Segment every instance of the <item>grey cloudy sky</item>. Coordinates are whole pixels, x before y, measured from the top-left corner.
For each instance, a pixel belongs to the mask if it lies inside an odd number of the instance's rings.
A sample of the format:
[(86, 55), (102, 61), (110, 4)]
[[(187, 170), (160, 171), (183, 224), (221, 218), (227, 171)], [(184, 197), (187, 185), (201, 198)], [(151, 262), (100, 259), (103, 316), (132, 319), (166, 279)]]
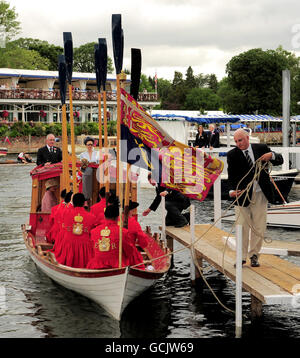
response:
[(143, 61), (142, 72), (152, 76), (157, 72), (157, 76), (172, 80), (175, 71), (179, 71), (185, 74), (188, 66), (192, 66), (194, 74), (205, 73), (215, 73), (220, 80), (225, 74), (226, 63), (235, 55), (252, 48), (275, 49), (280, 45), (285, 49), (300, 55), (300, 6), (299, 0), (181, 0), (75, 0), (71, 1), (55, 0), (6, 0), (15, 7), (22, 25), (22, 33), (18, 36), (37, 38), (62, 46), (62, 32), (71, 30), (75, 47), (88, 42), (96, 41), (100, 37), (107, 37), (109, 56), (112, 57), (111, 31), (111, 15), (115, 13), (122, 13), (122, 24), (124, 31), (125, 46), (124, 51), (124, 68), (130, 68), (130, 48), (141, 48)]

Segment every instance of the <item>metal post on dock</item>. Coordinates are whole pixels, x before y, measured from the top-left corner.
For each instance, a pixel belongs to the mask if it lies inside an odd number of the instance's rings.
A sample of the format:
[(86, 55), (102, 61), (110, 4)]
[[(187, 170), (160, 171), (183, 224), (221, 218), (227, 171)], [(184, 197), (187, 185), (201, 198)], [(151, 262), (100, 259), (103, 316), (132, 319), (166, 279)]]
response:
[(214, 217), (215, 227), (221, 229), (222, 224), (221, 223), (221, 218), (222, 214), (221, 209), (221, 176), (220, 174), (214, 183), (213, 187), (214, 195)]
[(162, 217), (162, 223), (161, 238), (166, 245), (166, 232), (165, 215), (166, 217), (165, 210), (166, 212), (165, 207), (165, 198), (163, 195), (161, 198)]
[(283, 147), (289, 147), (290, 145), (289, 135), (290, 133), (290, 71), (288, 70), (283, 70), (282, 73), (283, 99), (282, 103), (283, 117), (282, 127), (283, 143)]
[(242, 334), (242, 226), (237, 224), (236, 229), (236, 306), (235, 310), (236, 316), (235, 324), (236, 328), (236, 338), (241, 338)]
[(192, 244), (190, 252), (191, 256), (191, 263), (190, 267), (191, 277), (192, 284), (195, 284), (196, 276), (196, 270), (194, 262), (195, 258), (196, 259), (193, 255), (194, 251), (194, 247), (193, 246), (195, 242), (195, 207), (196, 206), (192, 205), (190, 207), (190, 228), (191, 240), (191, 244)]

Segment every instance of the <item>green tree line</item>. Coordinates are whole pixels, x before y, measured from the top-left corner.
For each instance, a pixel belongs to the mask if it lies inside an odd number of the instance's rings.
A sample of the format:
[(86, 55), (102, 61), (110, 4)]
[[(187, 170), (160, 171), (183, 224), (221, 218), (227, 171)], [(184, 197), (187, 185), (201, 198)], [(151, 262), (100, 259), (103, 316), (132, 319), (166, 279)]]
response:
[[(0, 126), (0, 138), (4, 138), (7, 136), (11, 138), (26, 136), (45, 136), (51, 133), (57, 136), (62, 136), (62, 127), (61, 123), (36, 123), (32, 124), (20, 122), (17, 122), (10, 126), (2, 124)], [(99, 128), (98, 123), (94, 122), (85, 122), (87, 123), (75, 124), (74, 130), (76, 136), (83, 135), (99, 135)], [(116, 121), (108, 121), (108, 136), (116, 136)], [(71, 135), (70, 124), (68, 124), (68, 135)], [(102, 128), (102, 132), (104, 135), (104, 128)]]
[[(172, 82), (160, 77), (157, 81), (157, 90), (160, 101), (159, 109), (186, 110), (197, 110), (202, 113), (209, 110), (222, 110), (227, 113), (240, 114), (255, 114), (253, 113), (276, 115), (282, 115), (282, 71), (288, 69), (291, 73), (291, 115), (299, 113), (297, 103), (300, 99), (300, 60), (295, 54), (285, 50), (280, 46), (275, 50), (263, 50), (259, 48), (251, 49), (233, 57), (226, 65), (226, 76), (219, 81), (215, 74), (194, 74), (192, 67), (188, 66), (185, 74), (175, 71)], [(57, 70), (57, 57), (63, 52), (63, 48), (38, 39), (25, 38), (13, 39), (20, 31), (20, 24), (17, 19), (16, 9), (11, 7), (6, 1), (0, 0), (0, 25), (5, 28), (6, 40), (6, 46), (0, 49), (0, 67), (23, 69)], [(83, 72), (94, 72), (94, 43), (88, 43), (74, 49), (74, 71)], [(141, 78), (140, 91), (155, 92), (155, 79), (142, 74)], [(110, 57), (108, 63), (108, 72), (113, 73), (113, 63)]]

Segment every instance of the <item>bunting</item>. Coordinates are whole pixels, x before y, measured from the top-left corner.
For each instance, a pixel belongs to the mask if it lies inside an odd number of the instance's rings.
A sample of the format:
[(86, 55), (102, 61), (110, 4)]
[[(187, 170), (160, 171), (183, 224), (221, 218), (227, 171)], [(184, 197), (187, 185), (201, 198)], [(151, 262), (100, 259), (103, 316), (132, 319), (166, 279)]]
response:
[[(121, 124), (127, 128), (130, 135), (126, 136), (126, 130), (123, 131), (122, 141), (128, 138), (131, 145), (127, 148), (132, 149), (132, 138), (135, 137), (136, 147), (142, 144), (148, 154), (147, 155), (148, 164), (147, 169), (150, 169), (151, 165), (149, 158), (158, 158), (161, 168), (160, 185), (180, 192), (189, 198), (203, 201), (207, 195), (211, 187), (222, 171), (224, 165), (222, 161), (216, 158), (211, 157), (201, 150), (193, 148), (176, 141), (166, 133), (152, 117), (144, 110), (140, 104), (136, 101), (123, 89), (121, 89)], [(125, 161), (128, 156), (120, 158)], [(152, 170), (158, 170), (152, 166)]]

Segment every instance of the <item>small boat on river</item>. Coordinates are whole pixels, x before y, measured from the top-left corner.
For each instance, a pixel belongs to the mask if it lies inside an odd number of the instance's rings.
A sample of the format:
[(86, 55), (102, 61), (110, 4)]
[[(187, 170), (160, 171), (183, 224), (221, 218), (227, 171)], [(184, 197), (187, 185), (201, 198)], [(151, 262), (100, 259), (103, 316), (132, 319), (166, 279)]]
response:
[(0, 147), (0, 156), (6, 156), (8, 152), (8, 149), (4, 147)]

